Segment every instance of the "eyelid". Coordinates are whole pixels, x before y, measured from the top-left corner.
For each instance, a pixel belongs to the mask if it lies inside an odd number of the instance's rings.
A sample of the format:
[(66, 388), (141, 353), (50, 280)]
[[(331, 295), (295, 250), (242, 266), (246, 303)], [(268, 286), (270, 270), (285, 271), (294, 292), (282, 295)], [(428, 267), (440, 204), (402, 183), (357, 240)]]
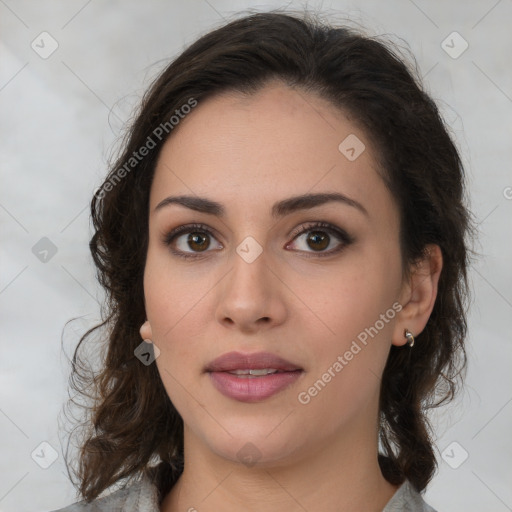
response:
[[(189, 233), (195, 231), (203, 232), (217, 239), (218, 237), (215, 230), (203, 224), (199, 223), (193, 223), (191, 224), (181, 225), (164, 234), (163, 239), (163, 243), (166, 245), (170, 245), (174, 239), (178, 237), (179, 235)], [(198, 255), (201, 253), (197, 253)]]
[(322, 230), (335, 234), (337, 238), (341, 239), (343, 241), (348, 244), (353, 242), (354, 238), (351, 236), (344, 230), (334, 225), (329, 222), (323, 221), (311, 221), (305, 223), (294, 229), (290, 235), (294, 240), (300, 235), (310, 231), (314, 231), (315, 229)]
[[(294, 230), (291, 235), (293, 238), (291, 244), (300, 236), (306, 233), (316, 231), (324, 231), (332, 235), (340, 241), (338, 247), (325, 251), (298, 251), (303, 257), (310, 258), (318, 258), (334, 256), (339, 254), (355, 241), (355, 238), (350, 235), (343, 229), (329, 222), (323, 221), (313, 221), (303, 224)], [(288, 243), (286, 247), (290, 247)]]

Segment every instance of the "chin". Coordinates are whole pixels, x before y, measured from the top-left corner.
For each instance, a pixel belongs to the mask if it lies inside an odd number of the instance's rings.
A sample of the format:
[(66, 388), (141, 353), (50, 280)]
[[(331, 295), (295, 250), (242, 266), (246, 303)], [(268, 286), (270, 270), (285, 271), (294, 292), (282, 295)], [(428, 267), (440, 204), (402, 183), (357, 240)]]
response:
[(293, 428), (276, 428), (279, 422), (266, 420), (258, 424), (241, 420), (235, 423), (230, 422), (229, 434), (224, 432), (212, 438), (211, 433), (203, 433), (203, 438), (209, 446), (211, 451), (217, 455), (231, 462), (238, 462), (248, 467), (274, 467), (291, 463), (306, 442), (305, 438), (298, 439), (296, 435), (300, 432), (304, 433), (304, 429), (297, 425)]

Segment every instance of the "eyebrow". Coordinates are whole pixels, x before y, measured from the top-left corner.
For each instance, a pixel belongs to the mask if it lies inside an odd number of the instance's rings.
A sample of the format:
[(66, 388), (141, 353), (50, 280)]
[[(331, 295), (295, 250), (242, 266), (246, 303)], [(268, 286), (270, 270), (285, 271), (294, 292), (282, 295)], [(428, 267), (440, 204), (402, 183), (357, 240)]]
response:
[[(275, 203), (272, 208), (271, 213), (273, 218), (277, 219), (298, 211), (310, 209), (331, 202), (338, 202), (355, 208), (368, 217), (368, 212), (361, 203), (340, 193), (318, 193), (316, 194), (306, 194), (289, 198)], [(217, 216), (221, 218), (225, 216), (226, 211), (223, 205), (215, 201), (205, 198), (195, 196), (183, 195), (178, 196), (170, 196), (162, 200), (155, 208), (155, 212), (171, 204), (178, 204), (190, 209), (203, 213)]]

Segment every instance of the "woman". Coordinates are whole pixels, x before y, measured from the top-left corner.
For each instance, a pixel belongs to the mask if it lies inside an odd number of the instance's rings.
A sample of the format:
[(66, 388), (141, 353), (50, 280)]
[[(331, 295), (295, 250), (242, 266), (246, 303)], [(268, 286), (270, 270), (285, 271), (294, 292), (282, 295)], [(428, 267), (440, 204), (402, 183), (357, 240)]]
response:
[[(90, 245), (101, 283), (108, 293), (108, 316), (98, 327), (108, 327), (108, 349), (101, 373), (87, 376), (75, 351), (73, 385), (84, 394), (95, 389), (95, 400), (83, 425), (90, 427), (81, 446), (77, 473), (82, 502), (60, 510), (226, 511), (239, 510), (433, 511), (421, 495), (437, 468), (426, 410), (453, 397), (465, 360), (469, 213), (464, 204), (464, 176), (460, 158), (435, 105), (406, 65), (389, 46), (346, 28), (329, 27), (312, 16), (272, 12), (247, 15), (201, 37), (168, 66), (147, 92), (121, 155), (91, 202), (95, 232)], [(127, 478), (126, 485), (107, 496), (99, 496)]]

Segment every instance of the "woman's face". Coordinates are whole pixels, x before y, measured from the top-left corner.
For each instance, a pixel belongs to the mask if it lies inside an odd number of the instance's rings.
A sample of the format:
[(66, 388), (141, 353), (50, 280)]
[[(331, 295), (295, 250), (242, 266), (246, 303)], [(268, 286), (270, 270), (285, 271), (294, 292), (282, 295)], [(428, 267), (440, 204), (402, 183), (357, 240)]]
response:
[[(287, 462), (335, 443), (375, 442), (380, 379), (392, 341), (398, 345), (404, 328), (397, 323), (403, 289), (397, 206), (378, 173), (371, 143), (360, 129), (327, 102), (311, 94), (275, 82), (249, 98), (227, 93), (202, 102), (183, 119), (162, 148), (150, 194), (149, 244), (144, 279), (148, 334), (160, 351), (156, 363), (168, 395), (185, 422), (185, 440), (201, 450), (235, 461)], [(217, 203), (223, 213), (199, 211), (173, 201), (156, 207), (168, 197), (189, 196), (197, 203), (201, 199)], [(346, 200), (293, 202), (292, 197), (335, 193)], [(247, 376), (247, 367), (279, 369), (275, 375)], [(238, 352), (213, 371), (211, 363), (221, 355)], [(195, 224), (174, 237), (165, 238), (174, 229)], [(285, 367), (272, 358), (282, 358), (291, 364)], [(248, 358), (264, 351), (272, 356)], [(246, 370), (242, 377), (227, 371)]]

